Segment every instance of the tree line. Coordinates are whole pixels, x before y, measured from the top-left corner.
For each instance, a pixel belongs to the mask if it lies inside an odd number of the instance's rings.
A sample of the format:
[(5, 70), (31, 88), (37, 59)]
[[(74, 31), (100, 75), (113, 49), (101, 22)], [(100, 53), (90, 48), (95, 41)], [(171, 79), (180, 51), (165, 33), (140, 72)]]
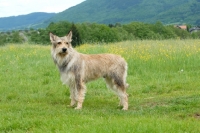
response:
[(153, 24), (146, 23), (140, 22), (134, 22), (127, 24), (120, 24), (120, 23), (105, 25), (106, 24), (88, 23), (78, 23), (76, 24), (65, 21), (60, 21), (62, 22), (53, 23), (53, 22), (49, 24), (47, 28), (41, 29), (31, 29), (27, 30), (19, 31), (6, 32), (0, 33), (0, 45), (3, 45), (7, 43), (22, 43), (27, 41), (30, 43), (46, 45), (50, 44), (49, 37), (49, 33), (51, 32), (59, 36), (65, 36), (71, 29), (73, 33), (73, 40), (72, 45), (75, 46), (80, 45), (84, 43), (103, 43), (116, 42), (130, 40), (145, 40), (149, 39), (153, 40), (176, 39), (195, 39), (200, 38), (200, 32), (192, 33), (192, 34), (188, 32), (189, 28), (188, 30), (184, 30), (177, 28), (172, 25), (164, 25), (160, 22), (157, 22)]

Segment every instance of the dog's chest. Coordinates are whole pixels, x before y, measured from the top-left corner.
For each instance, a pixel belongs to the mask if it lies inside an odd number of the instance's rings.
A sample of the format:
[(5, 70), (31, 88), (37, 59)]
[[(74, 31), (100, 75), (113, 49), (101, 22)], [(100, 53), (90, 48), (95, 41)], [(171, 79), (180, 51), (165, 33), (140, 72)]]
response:
[(75, 77), (73, 73), (69, 72), (61, 72), (61, 79), (62, 83), (67, 85), (74, 84), (75, 80)]

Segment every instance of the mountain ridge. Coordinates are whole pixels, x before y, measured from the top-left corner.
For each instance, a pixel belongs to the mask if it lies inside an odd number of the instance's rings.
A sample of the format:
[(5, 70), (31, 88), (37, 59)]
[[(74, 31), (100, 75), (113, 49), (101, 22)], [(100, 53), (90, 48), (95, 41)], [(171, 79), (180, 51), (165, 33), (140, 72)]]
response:
[(43, 24), (45, 20), (47, 20), (52, 17), (52, 16), (56, 14), (55, 13), (51, 13), (37, 12), (33, 12), (35, 13), (31, 13), (26, 15), (12, 16), (8, 17), (4, 17), (0, 18), (0, 31), (9, 30), (14, 30), (30, 28), (36, 26), (34, 25), (39, 25)]

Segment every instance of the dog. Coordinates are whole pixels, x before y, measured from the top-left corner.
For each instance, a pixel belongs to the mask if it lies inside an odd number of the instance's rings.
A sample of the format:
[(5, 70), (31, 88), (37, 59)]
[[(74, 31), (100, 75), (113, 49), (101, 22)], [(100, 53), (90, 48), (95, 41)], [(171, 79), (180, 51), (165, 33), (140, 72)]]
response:
[(63, 37), (59, 37), (51, 33), (50, 34), (50, 40), (52, 44), (51, 53), (54, 62), (58, 68), (60, 73), (62, 83), (68, 85), (70, 89), (70, 96), (71, 102), (69, 106), (74, 107), (81, 110), (84, 99), (86, 91), (86, 83), (90, 81), (98, 78), (103, 77), (106, 83), (107, 87), (115, 91), (118, 96), (120, 100), (120, 106), (123, 106), (122, 110), (128, 110), (128, 95), (126, 91), (129, 85), (126, 83), (127, 71), (128, 67), (126, 61), (121, 56), (112, 54), (92, 54), (94, 55), (84, 54), (80, 53), (73, 49), (71, 44), (72, 40), (72, 30), (67, 35)]

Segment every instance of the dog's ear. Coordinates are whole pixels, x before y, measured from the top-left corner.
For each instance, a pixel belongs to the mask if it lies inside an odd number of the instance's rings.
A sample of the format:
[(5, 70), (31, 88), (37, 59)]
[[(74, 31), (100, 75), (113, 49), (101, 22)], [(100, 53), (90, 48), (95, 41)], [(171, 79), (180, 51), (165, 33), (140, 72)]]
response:
[(51, 32), (49, 33), (51, 42), (54, 42), (55, 40), (55, 34), (54, 36)]
[(69, 42), (73, 41), (72, 40), (72, 31), (70, 31), (67, 36)]

